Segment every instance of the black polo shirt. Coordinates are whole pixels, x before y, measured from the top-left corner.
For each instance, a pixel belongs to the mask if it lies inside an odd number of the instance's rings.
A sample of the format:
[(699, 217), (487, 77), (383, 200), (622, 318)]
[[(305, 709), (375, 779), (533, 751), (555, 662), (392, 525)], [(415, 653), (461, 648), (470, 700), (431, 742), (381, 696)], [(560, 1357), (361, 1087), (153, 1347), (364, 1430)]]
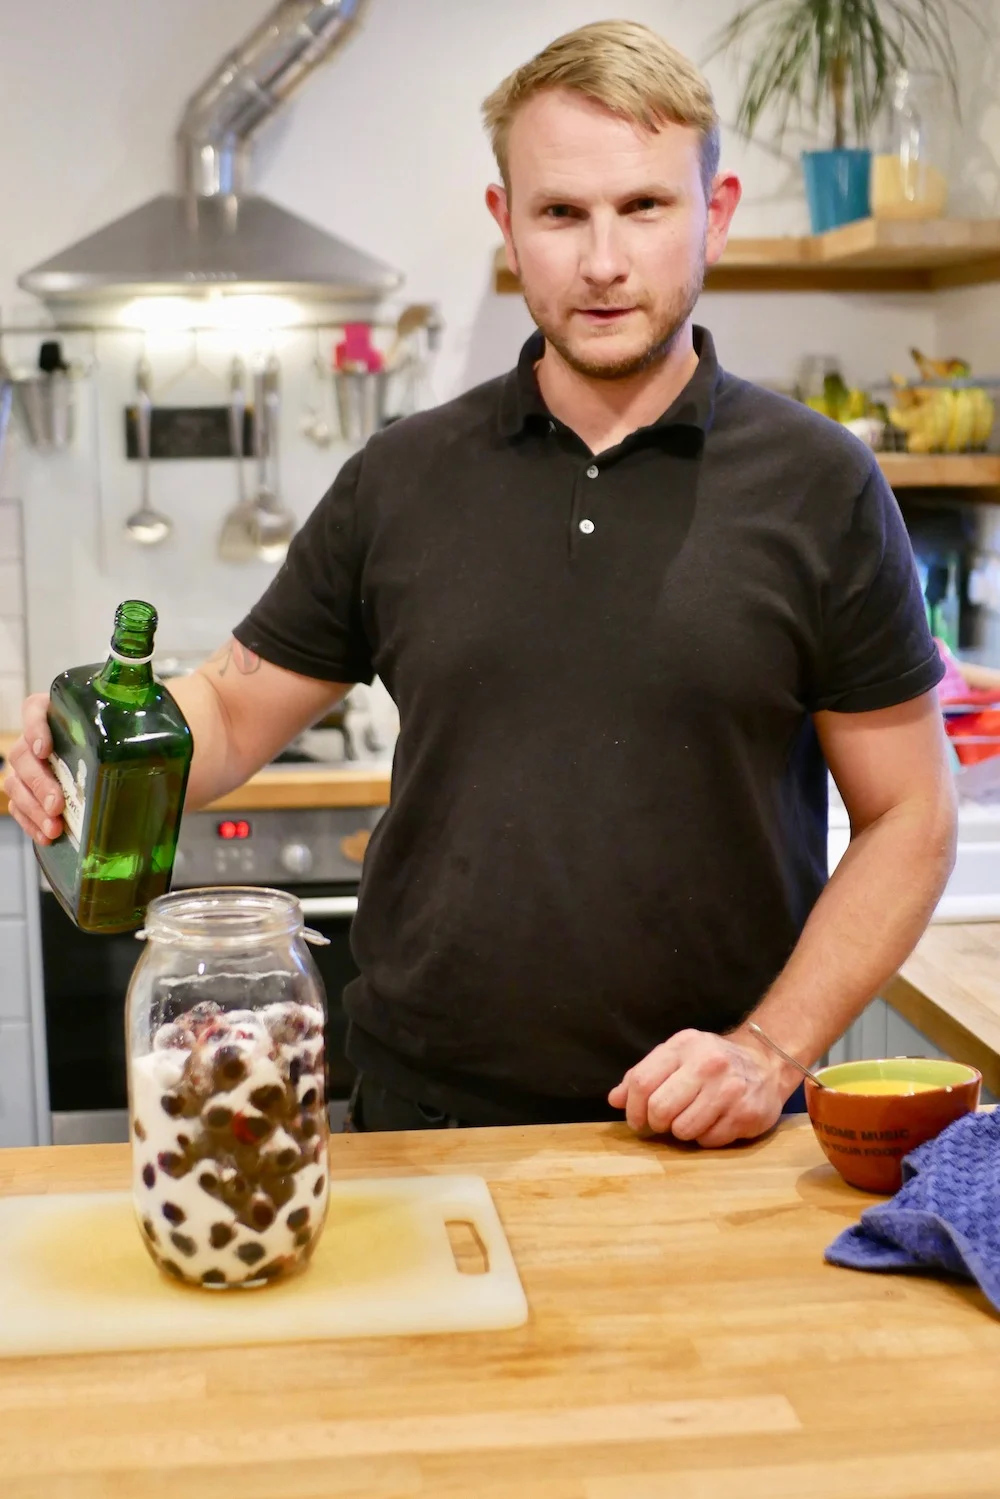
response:
[(368, 848), (352, 942), (362, 977), (346, 989), (350, 1058), (399, 1092), (479, 1123), (612, 1117), (604, 1096), (629, 1066), (681, 1027), (725, 1032), (757, 1004), (788, 958), (827, 876), (827, 777), (810, 714), (878, 710), (927, 692), (943, 673), (926, 621), (907, 536), (895, 502), (870, 452), (832, 421), (720, 370), (708, 332), (696, 331), (699, 367), (662, 418), (597, 456), (547, 412), (533, 370), (544, 349), (539, 334), (526, 343), (516, 371), (378, 433), (342, 470), (295, 540), (276, 579), (235, 633), (246, 646), (281, 667), (322, 680), (369, 681), (376, 671), (394, 697), (401, 719), (389, 807)]

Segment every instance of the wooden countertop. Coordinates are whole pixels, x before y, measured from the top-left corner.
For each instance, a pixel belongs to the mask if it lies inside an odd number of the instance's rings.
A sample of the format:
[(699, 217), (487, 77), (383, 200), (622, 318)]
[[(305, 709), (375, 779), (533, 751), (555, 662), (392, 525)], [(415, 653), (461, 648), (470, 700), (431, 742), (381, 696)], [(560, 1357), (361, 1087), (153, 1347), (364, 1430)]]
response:
[[(0, 1488), (7, 1499), (87, 1499), (114, 1492), (136, 1499), (291, 1499), (292, 1495), (461, 1499), (763, 1499), (805, 1494), (811, 1499), (937, 1499), (946, 1494), (993, 1496), (1000, 1457), (994, 1381), (1000, 1379), (1000, 1323), (976, 1289), (926, 1278), (861, 1274), (824, 1265), (822, 1250), (871, 1200), (841, 1183), (823, 1160), (807, 1121), (792, 1121), (764, 1141), (719, 1153), (636, 1139), (623, 1124), (334, 1137), (330, 1168), (339, 1175), (477, 1173), (489, 1180), (532, 1309), (527, 1326), (508, 1332), (159, 1353), (0, 1361)], [(0, 1193), (125, 1188), (128, 1179), (126, 1146), (0, 1151)]]
[(975, 1065), (982, 1071), (986, 1087), (1000, 1095), (1000, 921), (964, 924), (936, 924), (929, 927), (917, 947), (896, 976), (881, 990), (884, 999), (936, 1044), (956, 1059)]
[[(280, 766), (258, 773), (243, 786), (212, 803), (211, 810), (235, 810), (256, 811), (264, 809), (385, 806), (389, 802), (390, 774), (388, 768), (367, 766), (347, 768)], [(5, 758), (17, 735), (0, 733), (0, 757)], [(0, 788), (0, 816), (8, 812), (8, 800)]]
[(390, 774), (388, 769), (278, 766), (258, 773), (241, 787), (212, 803), (209, 810), (249, 810), (298, 808), (361, 807), (384, 806), (389, 802)]

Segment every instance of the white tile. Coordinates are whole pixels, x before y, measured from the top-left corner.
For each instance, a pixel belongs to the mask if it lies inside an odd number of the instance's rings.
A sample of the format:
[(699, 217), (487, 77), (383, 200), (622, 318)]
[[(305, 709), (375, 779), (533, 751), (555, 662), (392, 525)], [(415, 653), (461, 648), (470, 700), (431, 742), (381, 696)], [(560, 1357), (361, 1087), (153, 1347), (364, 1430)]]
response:
[(0, 673), (0, 732), (18, 731), (21, 721), (21, 705), (26, 693), (26, 683), (23, 673)]
[(23, 569), (20, 561), (0, 561), (0, 615), (9, 616), (23, 616), (24, 609)]
[(20, 506), (10, 502), (0, 502), (0, 561), (16, 561), (22, 557), (22, 543), (20, 517)]
[(14, 673), (23, 675), (25, 667), (24, 638), (24, 623), (21, 617), (6, 616), (0, 615), (0, 675)]

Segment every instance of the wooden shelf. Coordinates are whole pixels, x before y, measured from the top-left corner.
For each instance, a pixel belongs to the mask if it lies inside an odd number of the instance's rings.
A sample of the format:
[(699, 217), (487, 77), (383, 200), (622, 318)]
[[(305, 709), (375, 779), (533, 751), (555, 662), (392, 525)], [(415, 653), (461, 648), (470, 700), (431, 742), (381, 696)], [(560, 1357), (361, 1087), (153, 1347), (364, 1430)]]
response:
[(973, 491), (994, 491), (983, 497), (1000, 502), (1000, 454), (953, 454), (914, 455), (902, 453), (883, 453), (878, 455), (879, 465), (893, 489), (954, 488), (970, 491), (969, 498), (979, 498)]
[[(708, 273), (706, 291), (928, 291), (1000, 280), (1000, 219), (944, 219), (923, 222), (860, 220), (819, 236), (731, 239), (721, 263)], [(519, 280), (508, 271), (502, 247), (496, 254), (494, 271), (496, 292), (509, 293), (519, 291)]]
[(494, 260), (494, 290), (500, 294), (507, 294), (520, 293), (520, 280), (507, 268), (505, 249), (502, 245), (495, 253)]

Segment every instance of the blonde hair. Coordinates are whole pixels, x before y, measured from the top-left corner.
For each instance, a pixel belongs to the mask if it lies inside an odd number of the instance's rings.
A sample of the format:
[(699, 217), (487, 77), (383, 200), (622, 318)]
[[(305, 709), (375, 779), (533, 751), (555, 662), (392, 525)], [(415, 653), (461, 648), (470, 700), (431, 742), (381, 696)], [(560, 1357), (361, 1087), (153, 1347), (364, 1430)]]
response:
[(532, 59), (515, 70), (483, 101), (482, 112), (504, 185), (509, 191), (508, 140), (513, 120), (521, 106), (540, 92), (561, 88), (572, 90), (604, 106), (615, 114), (652, 131), (667, 122), (694, 128), (700, 136), (702, 178), (707, 198), (719, 162), (719, 122), (710, 85), (694, 64), (661, 36), (643, 24), (627, 21), (607, 21), (588, 24), (558, 38)]

